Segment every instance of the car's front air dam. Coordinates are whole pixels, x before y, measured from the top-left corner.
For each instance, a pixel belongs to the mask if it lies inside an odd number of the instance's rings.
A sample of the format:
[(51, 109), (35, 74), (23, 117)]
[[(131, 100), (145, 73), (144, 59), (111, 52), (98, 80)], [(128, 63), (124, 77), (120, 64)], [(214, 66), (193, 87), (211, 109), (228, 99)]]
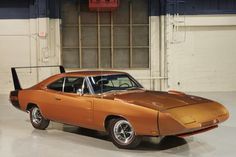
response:
[(215, 102), (211, 102), (209, 103), (197, 104), (180, 107), (168, 109), (168, 110), (160, 112), (159, 117), (158, 124), (159, 122), (159, 127), (160, 135), (164, 136), (171, 135), (178, 135), (192, 133), (196, 132), (196, 133), (202, 130), (206, 130), (209, 128), (213, 128), (219, 124), (220, 123), (228, 119), (229, 118), (229, 114), (228, 112), (223, 105), (220, 104)]
[(216, 128), (219, 126), (217, 125), (213, 126), (205, 128), (204, 128), (200, 130), (190, 132), (179, 134), (178, 134), (175, 136), (181, 137), (185, 137), (193, 135), (202, 133)]

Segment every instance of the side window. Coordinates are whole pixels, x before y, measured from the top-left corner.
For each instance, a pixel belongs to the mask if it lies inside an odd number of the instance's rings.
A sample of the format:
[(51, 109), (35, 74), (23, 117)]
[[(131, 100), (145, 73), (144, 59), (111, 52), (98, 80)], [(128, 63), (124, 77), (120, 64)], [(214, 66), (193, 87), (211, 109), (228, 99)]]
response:
[(48, 89), (59, 91), (62, 91), (63, 88), (64, 78), (62, 78), (54, 82), (49, 85), (48, 84)]
[[(84, 94), (88, 94), (90, 93), (88, 88), (86, 80), (85, 82), (84, 82), (84, 78), (80, 77), (65, 77), (67, 78), (62, 78), (54, 82), (49, 85), (48, 86), (47, 88), (52, 90), (65, 92), (68, 93), (76, 93), (81, 89), (83, 88), (83, 92)], [(84, 85), (82, 84), (84, 83)]]
[(80, 88), (81, 90), (83, 85), (84, 79), (85, 78), (72, 77), (68, 77), (64, 79), (66, 80), (65, 81), (64, 92), (69, 93), (77, 93), (77, 92)]

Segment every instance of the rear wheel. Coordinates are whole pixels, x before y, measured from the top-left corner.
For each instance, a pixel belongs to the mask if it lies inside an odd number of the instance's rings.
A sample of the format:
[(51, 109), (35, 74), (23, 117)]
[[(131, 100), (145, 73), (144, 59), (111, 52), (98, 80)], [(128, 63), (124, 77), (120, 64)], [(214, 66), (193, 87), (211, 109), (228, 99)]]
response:
[(31, 108), (30, 111), (30, 118), (32, 126), (37, 129), (44, 130), (47, 128), (50, 122), (50, 121), (44, 118), (41, 114), (40, 109), (36, 106), (35, 106)]
[(119, 119), (112, 119), (109, 124), (109, 134), (114, 145), (115, 145), (119, 148), (126, 149), (131, 149), (136, 147), (140, 144), (141, 140), (142, 139), (138, 136), (136, 136), (135, 131), (131, 124), (126, 120), (121, 118), (117, 118)]

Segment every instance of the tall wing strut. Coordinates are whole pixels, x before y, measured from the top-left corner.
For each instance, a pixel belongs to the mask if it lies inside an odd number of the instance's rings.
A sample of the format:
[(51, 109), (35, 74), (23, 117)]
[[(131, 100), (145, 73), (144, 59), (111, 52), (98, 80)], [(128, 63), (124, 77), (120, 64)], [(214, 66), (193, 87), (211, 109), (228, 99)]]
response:
[(60, 73), (65, 73), (65, 68), (63, 66), (59, 65), (54, 65), (52, 66), (37, 66), (21, 67), (12, 67), (11, 70), (13, 81), (15, 90), (22, 90), (22, 88), (17, 74), (16, 69), (25, 69), (36, 68), (40, 68), (55, 67), (59, 67)]

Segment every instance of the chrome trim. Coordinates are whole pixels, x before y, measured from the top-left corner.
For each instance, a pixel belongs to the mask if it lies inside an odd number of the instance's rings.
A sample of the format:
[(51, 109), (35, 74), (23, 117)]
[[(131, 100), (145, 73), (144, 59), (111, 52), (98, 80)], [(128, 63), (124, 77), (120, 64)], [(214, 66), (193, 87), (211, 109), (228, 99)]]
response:
[(90, 93), (91, 94), (95, 94), (94, 90), (88, 77), (85, 77), (85, 79), (87, 83)]
[(64, 93), (65, 84), (66, 78), (67, 77), (63, 77), (64, 81), (63, 79), (62, 91)]

